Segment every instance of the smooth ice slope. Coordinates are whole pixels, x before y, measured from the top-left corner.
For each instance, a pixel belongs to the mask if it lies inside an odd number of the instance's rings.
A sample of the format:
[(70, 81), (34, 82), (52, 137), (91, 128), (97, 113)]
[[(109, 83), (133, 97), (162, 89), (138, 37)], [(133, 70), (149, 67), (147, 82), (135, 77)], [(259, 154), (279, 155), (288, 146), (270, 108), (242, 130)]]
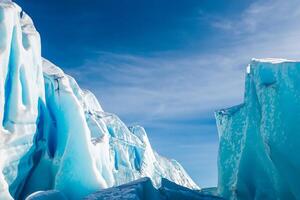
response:
[(67, 200), (65, 196), (60, 192), (56, 190), (52, 190), (48, 191), (36, 192), (27, 197), (26, 200)]
[(243, 104), (216, 112), (217, 122), (220, 140), (219, 157), (218, 170), (219, 168), (219, 182), (218, 186), (220, 194), (227, 199), (297, 199), (300, 195), (300, 160), (298, 160), (300, 141), (300, 62), (277, 59), (266, 59), (260, 60), (254, 59), (249, 66), (246, 74), (245, 99)]
[(186, 187), (197, 189), (198, 187), (186, 173), (179, 163), (162, 157), (152, 150), (145, 131), (142, 127), (138, 126), (128, 128), (116, 115), (104, 112), (98, 101), (92, 93), (86, 90), (81, 90), (74, 79), (66, 74), (59, 68), (40, 56), (40, 38), (29, 16), (22, 12), (20, 7), (10, 1), (0, 0), (0, 118), (1, 122), (0, 133), (0, 200), (17, 199), (24, 199), (33, 192), (42, 191), (57, 190), (70, 199), (78, 199), (100, 189), (118, 185), (132, 181), (145, 176), (150, 177), (156, 187), (160, 186), (162, 177), (166, 178)]

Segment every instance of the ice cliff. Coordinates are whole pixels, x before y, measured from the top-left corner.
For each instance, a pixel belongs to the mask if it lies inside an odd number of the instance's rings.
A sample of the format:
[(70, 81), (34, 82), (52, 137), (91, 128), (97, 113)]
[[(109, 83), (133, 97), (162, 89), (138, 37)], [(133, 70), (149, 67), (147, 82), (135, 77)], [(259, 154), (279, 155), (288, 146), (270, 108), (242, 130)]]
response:
[(218, 168), (219, 174), (219, 179), (218, 188), (220, 195), (228, 199), (299, 199), (300, 195), (300, 189), (299, 185), (300, 175), (300, 159), (298, 159), (300, 142), (300, 62), (277, 59), (253, 59), (251, 63), (247, 68), (244, 103), (231, 108), (220, 110), (216, 113), (216, 117), (220, 140)]
[(17, 5), (10, 1), (0, 0), (0, 118), (1, 122), (0, 133), (0, 200), (19, 199), (24, 199), (29, 195), (37, 191), (57, 190), (69, 199), (78, 199), (100, 189), (115, 186), (144, 177), (150, 177), (155, 186), (159, 187), (161, 183), (161, 178), (166, 178), (180, 185), (195, 189), (199, 188), (187, 174), (178, 162), (160, 156), (152, 149), (144, 129), (139, 126), (127, 127), (116, 115), (104, 112), (94, 95), (89, 91), (80, 89), (75, 80), (50, 62), (41, 57), (40, 37), (28, 15)]

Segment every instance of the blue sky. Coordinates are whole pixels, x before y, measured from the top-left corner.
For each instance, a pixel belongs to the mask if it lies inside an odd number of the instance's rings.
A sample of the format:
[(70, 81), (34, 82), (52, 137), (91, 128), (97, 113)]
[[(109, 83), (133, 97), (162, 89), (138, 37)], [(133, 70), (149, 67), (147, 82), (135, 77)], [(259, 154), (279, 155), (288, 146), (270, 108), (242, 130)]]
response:
[(300, 3), (296, 0), (259, 0), (255, 1), (245, 0), (140, 0), (54, 0), (48, 1), (26, 0), (15, 0), (33, 19), (42, 37), (42, 55), (55, 63), (75, 78), (83, 88), (89, 89), (95, 93), (106, 111), (118, 114), (128, 125), (139, 124), (145, 127), (153, 147), (161, 154), (179, 161), (201, 187), (215, 186), (217, 182), (217, 160), (218, 138), (213, 114), (214, 110), (241, 103), (243, 95), (245, 67), (253, 57), (281, 57), (296, 59), (300, 57)]

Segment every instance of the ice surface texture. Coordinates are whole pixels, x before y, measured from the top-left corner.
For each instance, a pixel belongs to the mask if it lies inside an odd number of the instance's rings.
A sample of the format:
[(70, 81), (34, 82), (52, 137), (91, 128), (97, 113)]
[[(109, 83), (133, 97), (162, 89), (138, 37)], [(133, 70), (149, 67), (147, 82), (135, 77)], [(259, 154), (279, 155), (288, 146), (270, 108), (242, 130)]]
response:
[[(191, 188), (197, 189), (198, 187), (176, 161), (163, 158), (153, 151), (144, 129), (138, 126), (128, 128), (116, 115), (104, 112), (94, 95), (89, 91), (81, 90), (74, 79), (66, 74), (59, 68), (41, 57), (40, 42), (40, 37), (28, 15), (21, 11), (20, 7), (10, 1), (0, 0), (0, 118), (1, 122), (0, 135), (0, 200), (17, 199), (24, 199), (32, 193), (39, 191), (57, 190), (70, 199), (78, 199), (100, 189), (118, 185), (144, 177), (150, 177), (156, 187), (160, 186), (162, 176), (178, 184)], [(35, 197), (42, 193), (34, 193)]]
[(157, 189), (153, 185), (153, 184), (149, 178), (143, 178), (138, 180), (122, 185), (115, 187), (110, 188), (91, 194), (84, 198), (84, 200), (103, 200), (107, 199), (112, 200), (121, 200), (119, 199), (126, 200), (221, 200), (222, 198), (192, 190), (188, 188), (183, 187), (167, 180), (168, 179), (163, 179), (162, 182), (161, 187)]
[(300, 62), (277, 59), (272, 59), (256, 60), (254, 59), (248, 67), (246, 77), (244, 104), (216, 112), (216, 116), (220, 140), (218, 168), (219, 174), (219, 181), (218, 185), (219, 193), (227, 199), (296, 199), (300, 197), (300, 189), (299, 185), (300, 175), (300, 159), (298, 159), (300, 142)]

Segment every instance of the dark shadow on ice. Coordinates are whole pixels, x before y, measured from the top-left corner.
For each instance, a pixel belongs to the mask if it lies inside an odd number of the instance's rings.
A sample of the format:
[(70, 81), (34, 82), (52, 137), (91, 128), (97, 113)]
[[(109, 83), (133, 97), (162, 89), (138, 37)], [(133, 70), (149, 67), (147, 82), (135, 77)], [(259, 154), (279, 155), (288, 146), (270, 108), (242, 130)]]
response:
[[(35, 135), (33, 140), (33, 144), (29, 150), (24, 155), (20, 160), (18, 164), (17, 176), (13, 183), (10, 185), (9, 190), (11, 194), (14, 199), (23, 200), (31, 193), (41, 189), (45, 190), (50, 188), (50, 184), (43, 184), (42, 182), (52, 182), (50, 181), (46, 181), (47, 179), (51, 179), (47, 171), (40, 175), (39, 180), (40, 178), (41, 183), (39, 184), (37, 179), (32, 177), (40, 162), (42, 157), (46, 152), (49, 146), (46, 142), (47, 132), (48, 121), (49, 117), (47, 111), (46, 106), (43, 100), (39, 99), (38, 103), (39, 109), (39, 115), (36, 122), (37, 126)], [(34, 182), (33, 184), (29, 182)], [(47, 149), (46, 145), (48, 145)]]

